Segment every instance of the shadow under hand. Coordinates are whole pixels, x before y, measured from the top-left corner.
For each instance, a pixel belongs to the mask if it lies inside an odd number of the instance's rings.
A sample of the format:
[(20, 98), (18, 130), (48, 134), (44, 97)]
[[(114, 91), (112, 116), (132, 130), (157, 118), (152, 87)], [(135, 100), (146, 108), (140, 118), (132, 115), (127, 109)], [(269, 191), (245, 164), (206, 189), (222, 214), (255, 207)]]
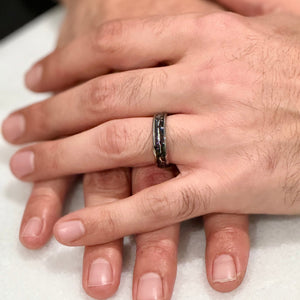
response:
[(200, 258), (205, 259), (205, 234), (204, 234), (202, 218), (197, 218), (181, 223), (180, 237), (178, 253), (178, 265), (186, 262), (191, 262)]

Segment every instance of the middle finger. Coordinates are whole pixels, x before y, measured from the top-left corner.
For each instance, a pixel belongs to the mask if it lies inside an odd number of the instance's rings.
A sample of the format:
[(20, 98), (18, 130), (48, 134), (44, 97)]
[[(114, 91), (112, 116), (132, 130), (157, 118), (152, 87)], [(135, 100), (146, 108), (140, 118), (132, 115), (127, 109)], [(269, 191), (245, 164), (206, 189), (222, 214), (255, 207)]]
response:
[(138, 70), (108, 75), (97, 78), (79, 86), (56, 95), (46, 100), (17, 111), (5, 120), (3, 124), (3, 136), (10, 142), (18, 144), (41, 140), (47, 140), (77, 133), (88, 129), (110, 120), (132, 117), (140, 117), (151, 116), (157, 112), (168, 111), (168, 113), (175, 113), (190, 112), (192, 109), (192, 101), (187, 102), (182, 102), (182, 97), (191, 100), (194, 96), (190, 89), (185, 87), (181, 82), (185, 79), (184, 70), (176, 66), (162, 68)]

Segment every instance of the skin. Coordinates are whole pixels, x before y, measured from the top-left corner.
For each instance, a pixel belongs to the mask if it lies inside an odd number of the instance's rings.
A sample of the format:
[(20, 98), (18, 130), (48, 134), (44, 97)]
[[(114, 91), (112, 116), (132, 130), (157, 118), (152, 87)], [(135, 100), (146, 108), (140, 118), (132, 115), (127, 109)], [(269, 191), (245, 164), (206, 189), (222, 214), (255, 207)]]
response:
[[(136, 70), (99, 77), (57, 96), (66, 99), (60, 103), (70, 108), (67, 100), (73, 96), (72, 118), (55, 116), (60, 129), (91, 127), (96, 118), (99, 125), (91, 129), (63, 139), (35, 144), (24, 148), (16, 153), (11, 160), (11, 169), (16, 176), (25, 181), (48, 179), (64, 175), (123, 167), (145, 166), (153, 163), (151, 131), (152, 115), (157, 111), (167, 111), (172, 114), (168, 119), (168, 150), (170, 162), (177, 165), (180, 173), (177, 177), (156, 186), (145, 189), (126, 199), (103, 206), (83, 209), (62, 218), (55, 226), (54, 233), (59, 241), (68, 245), (86, 245), (108, 242), (124, 235), (154, 230), (197, 216), (217, 212), (240, 213), (295, 214), (300, 212), (298, 183), (299, 99), (298, 64), (300, 55), (299, 30), (299, 19), (290, 15), (270, 15), (262, 17), (248, 18), (230, 13), (223, 12), (204, 16), (194, 14), (110, 22), (104, 25), (90, 35), (75, 41), (73, 47), (87, 53), (88, 58), (94, 50), (99, 63), (95, 68), (121, 69), (125, 66)], [(60, 237), (62, 223), (75, 219), (84, 226), (85, 232), (74, 241), (66, 242)], [(64, 69), (70, 73), (82, 66), (82, 61), (69, 59)], [(95, 97), (90, 99), (99, 106), (91, 106), (91, 102), (79, 102), (88, 91)], [(157, 68), (150, 67), (154, 60), (171, 62), (168, 66)], [(49, 109), (56, 103), (55, 97), (42, 103), (40, 108)], [(45, 60), (59, 60), (60, 56), (65, 57), (62, 49)], [(119, 92), (126, 83), (130, 102), (126, 101), (126, 94)], [(25, 167), (19, 164), (20, 155), (29, 159)], [(96, 225), (102, 231), (101, 237), (90, 229)], [(81, 103), (80, 112), (76, 114), (76, 102)], [(85, 60), (86, 69), (90, 69), (90, 61)], [(190, 99), (189, 106), (185, 102), (186, 97)], [(30, 107), (19, 112), (25, 114)], [(108, 88), (114, 94), (107, 94)]]
[[(206, 224), (211, 224), (204, 227), (206, 227), (206, 231), (208, 238), (211, 234), (211, 232), (213, 233), (215, 237), (217, 236), (218, 238), (218, 233), (222, 233), (223, 230), (224, 232), (224, 227), (221, 226), (221, 227), (210, 225), (216, 223), (211, 221), (213, 220), (216, 221), (218, 217), (224, 222), (225, 218), (224, 220), (225, 215), (210, 215), (210, 216), (206, 218)], [(214, 253), (213, 253), (216, 248), (214, 248), (208, 247), (213, 244), (212, 243), (208, 243), (207, 252), (207, 256), (209, 261), (209, 257), (214, 255)], [(212, 269), (210, 264), (208, 264), (208, 269), (207, 267), (208, 275), (211, 274), (211, 269)], [(216, 230), (217, 231), (210, 231), (214, 226)], [(233, 224), (234, 226), (232, 227), (238, 228), (237, 224)], [(241, 230), (243, 233), (243, 226), (241, 226), (242, 230)], [(223, 240), (220, 238), (221, 239), (216, 239), (219, 241)], [(233, 219), (230, 216), (231, 220)], [(101, 290), (102, 294), (104, 293)], [(117, 198), (117, 196), (114, 197)], [(227, 223), (230, 224), (230, 222)], [(235, 235), (238, 236), (238, 235), (239, 234)], [(100, 174), (99, 172), (98, 175)], [(55, 185), (54, 182), (53, 184)], [(222, 226), (222, 221), (221, 224)], [(102, 255), (103, 257), (103, 252)], [(137, 262), (139, 261), (138, 259)], [(172, 285), (171, 283), (170, 286)], [(95, 204), (96, 206), (96, 203)], [(217, 223), (218, 225), (218, 222)], [(221, 231), (218, 231), (219, 230)], [(214, 234), (215, 233), (217, 234)], [(224, 235), (223, 236), (224, 238)], [(152, 256), (152, 253), (151, 254)], [(247, 260), (247, 257), (246, 258)]]
[[(207, 244), (206, 259), (208, 280), (213, 288), (223, 292), (233, 290), (241, 283), (246, 271), (249, 250), (248, 221), (247, 217), (243, 215), (210, 214), (204, 218), (204, 224), (207, 237)], [(175, 13), (194, 11), (199, 11), (207, 13), (219, 10), (216, 6), (205, 2), (193, 1), (183, 6), (175, 1), (165, 1), (164, 5), (159, 2), (147, 1), (128, 9), (128, 2), (119, 8), (122, 1), (108, 1), (104, 2), (95, 1), (75, 1), (66, 3), (67, 7), (67, 16), (63, 25), (58, 44), (59, 49), (69, 45), (74, 38), (84, 35), (92, 28), (110, 19), (157, 14), (163, 14), (167, 11)], [(20, 241), (28, 248), (35, 249), (44, 245), (50, 237), (54, 224), (61, 214), (65, 195), (75, 179), (67, 176), (66, 178), (43, 181), (35, 184), (24, 214), (20, 230)], [(176, 275), (177, 253), (179, 234), (179, 225), (173, 225), (153, 232), (136, 235), (137, 249), (137, 257), (134, 271), (133, 288), (133, 298), (138, 299), (138, 282), (142, 275), (149, 272), (154, 272), (160, 275), (163, 280), (164, 292), (164, 299), (170, 299)], [(159, 170), (155, 167), (150, 166), (143, 168), (135, 168), (131, 175), (128, 169), (121, 168), (110, 171), (90, 173), (84, 176), (84, 190), (86, 207), (92, 207), (106, 204), (118, 199), (126, 198), (131, 194), (130, 184), (132, 175), (132, 191), (135, 193), (155, 184), (159, 184), (175, 175), (176, 170)], [(83, 286), (87, 293), (94, 298), (101, 299), (111, 296), (118, 288), (121, 273), (122, 255), (122, 240), (120, 239), (103, 245), (86, 246), (83, 262)], [(112, 284), (97, 287), (88, 285), (89, 270), (93, 261), (99, 257), (108, 259), (114, 272), (114, 279)], [(214, 259), (228, 252), (235, 260), (237, 272), (236, 279), (225, 282), (213, 282), (213, 267)], [(23, 233), (29, 219), (39, 217), (43, 223), (41, 233), (29, 236)], [(47, 90), (65, 89), (67, 85), (57, 87), (58, 80), (55, 85)], [(93, 77), (89, 75), (84, 81)], [(100, 12), (95, 14), (95, 8)], [(76, 83), (69, 83), (69, 87)], [(85, 14), (92, 11), (92, 14)]]
[(300, 14), (300, 5), (298, 0), (218, 0), (217, 2), (223, 5), (229, 9), (241, 14), (248, 16), (254, 16), (267, 14), (277, 12), (285, 12), (292, 13), (298, 15)]
[[(41, 179), (47, 176), (54, 176), (125, 166), (138, 166), (152, 163), (151, 148), (151, 118), (146, 117), (157, 111), (167, 111), (174, 114), (168, 118), (169, 145), (170, 161), (178, 166), (180, 173), (176, 178), (154, 187), (148, 188), (120, 202), (114, 202), (99, 208), (85, 209), (65, 217), (56, 224), (55, 233), (60, 242), (70, 245), (85, 245), (108, 242), (128, 234), (153, 230), (199, 215), (216, 212), (299, 214), (297, 183), (297, 138), (298, 134), (297, 103), (298, 86), (295, 77), (297, 73), (295, 61), (300, 58), (297, 40), (298, 18), (278, 16), (250, 19), (227, 13), (222, 13), (204, 17), (194, 15), (108, 23), (88, 38), (92, 41), (97, 41), (96, 46), (83, 38), (77, 45), (86, 46), (87, 58), (95, 48), (101, 53), (97, 69), (148, 68), (121, 74), (114, 74), (91, 81), (79, 87), (73, 95), (99, 87), (113, 86), (115, 105), (112, 111), (109, 100), (102, 104), (96, 114), (87, 103), (86, 116), (84, 108), (76, 117), (76, 110), (71, 114), (75, 120), (61, 120), (58, 127), (64, 130), (77, 125), (89, 127), (94, 126), (83, 122), (93, 119), (93, 113), (98, 116), (97, 122), (103, 124), (83, 133), (58, 141), (43, 143), (25, 149), (35, 153), (35, 171), (21, 178), (27, 180)], [(75, 241), (67, 242), (61, 238), (60, 229), (63, 223), (71, 220), (81, 222), (86, 232)], [(116, 87), (124, 85), (125, 75), (137, 101), (133, 99), (125, 113)], [(173, 97), (172, 106), (157, 87), (163, 85), (169, 94), (177, 95), (181, 92), (192, 99), (194, 106), (187, 107), (179, 98)], [(170, 32), (185, 42), (176, 48), (173, 40), (161, 30), (157, 32), (155, 28), (167, 28)], [(147, 107), (142, 96), (143, 84), (147, 87), (155, 80)], [(149, 56), (156, 61), (170, 61), (170, 66), (157, 69), (149, 69), (153, 61), (149, 62)], [(68, 71), (74, 75), (81, 66), (82, 61), (70, 59)], [(143, 40), (137, 40), (136, 36), (146, 36), (151, 46), (143, 48)], [(74, 164), (72, 153), (76, 144), (79, 164)], [(280, 77), (280, 83), (274, 94), (274, 79), (282, 74), (287, 76)], [(13, 171), (18, 175), (17, 156), (11, 162)], [(92, 229), (96, 226), (101, 229), (102, 235), (98, 237)], [(279, 59), (287, 50), (289, 55), (284, 63)], [(130, 67), (132, 60), (130, 54), (141, 64)], [(43, 158), (43, 153), (54, 153), (47, 160)], [(191, 27), (191, 32), (179, 31), (185, 26)], [(215, 28), (216, 36), (212, 37), (207, 32)], [(89, 140), (91, 147), (88, 154), (85, 146)], [(262, 64), (266, 52), (269, 64)], [(101, 88), (91, 95), (97, 95), (106, 89)], [(192, 137), (193, 145), (188, 141), (187, 136)], [(246, 69), (247, 80), (238, 74), (245, 74)], [(63, 50), (55, 54), (63, 56)], [(117, 58), (114, 49), (119, 49)], [(232, 94), (232, 85), (237, 93)], [(47, 102), (50, 107), (55, 101)], [(277, 51), (267, 52), (271, 48)], [(85, 64), (90, 67), (88, 59)], [(172, 89), (179, 86), (180, 90)]]

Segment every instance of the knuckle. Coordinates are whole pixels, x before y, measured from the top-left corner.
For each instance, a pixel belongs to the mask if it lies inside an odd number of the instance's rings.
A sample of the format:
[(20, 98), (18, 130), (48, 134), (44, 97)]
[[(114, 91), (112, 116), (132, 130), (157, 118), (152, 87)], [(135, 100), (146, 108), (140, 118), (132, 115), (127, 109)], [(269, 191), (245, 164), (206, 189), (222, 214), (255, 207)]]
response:
[(163, 170), (156, 167), (152, 167), (152, 166), (148, 168), (141, 168), (138, 173), (138, 175), (137, 177), (140, 182), (144, 182), (142, 183), (147, 186), (151, 186), (162, 183), (172, 178), (173, 177), (173, 173), (172, 173), (167, 170)]
[(177, 253), (177, 247), (175, 242), (174, 241), (165, 239), (166, 240), (158, 240), (160, 241), (155, 240), (147, 241), (143, 243), (137, 243), (137, 251), (136, 249), (137, 256), (146, 256), (148, 255), (152, 257), (157, 257), (160, 259), (165, 260), (169, 260), (176, 257)]
[(52, 189), (44, 188), (37, 188), (39, 189), (34, 189), (29, 199), (28, 204), (26, 209), (30, 211), (32, 210), (34, 211), (35, 209), (41, 205), (45, 208), (48, 208), (61, 202), (59, 197), (58, 196)]
[(209, 232), (207, 239), (210, 241), (217, 241), (218, 244), (222, 245), (222, 247), (233, 247), (233, 242), (236, 241), (246, 240), (250, 238), (249, 237), (248, 233), (244, 230), (240, 228), (236, 227), (232, 225), (230, 225), (220, 228), (219, 228), (213, 231)]
[(103, 194), (103, 193), (107, 194), (107, 193), (115, 195), (125, 194), (129, 194), (130, 182), (130, 173), (128, 169), (124, 168), (117, 169), (88, 174), (84, 178), (84, 185), (86, 189), (86, 192), (91, 193), (99, 193)]
[(132, 132), (128, 128), (125, 123), (120, 120), (110, 121), (105, 124), (102, 128), (101, 133), (99, 136), (99, 148), (101, 152), (103, 152), (110, 157), (118, 158), (122, 155), (122, 158), (126, 157), (128, 152), (130, 148), (129, 146), (132, 139)]
[(103, 24), (98, 27), (95, 34), (93, 43), (96, 50), (101, 52), (108, 53), (112, 53), (116, 52), (120, 50), (122, 46), (121, 44), (122, 38), (124, 34), (124, 22), (120, 20), (116, 20), (114, 21), (110, 21)]
[(100, 78), (102, 79), (96, 79), (89, 82), (83, 94), (80, 102), (82, 103), (81, 107), (83, 107), (87, 109), (89, 115), (95, 115), (99, 116), (99, 111), (104, 115), (112, 110), (114, 98), (117, 93), (117, 89), (115, 84), (107, 79)]
[(113, 75), (114, 81), (110, 77), (94, 79), (87, 84), (80, 99), (81, 107), (84, 107), (89, 115), (95, 115), (98, 117), (100, 111), (104, 116), (107, 113), (112, 114), (112, 111), (117, 110), (123, 115), (127, 115), (129, 110), (140, 107), (141, 103), (151, 99), (153, 91), (163, 88), (166, 86), (168, 78), (167, 72), (163, 71), (156, 71), (155, 74), (146, 72), (142, 72), (126, 75), (121, 74), (117, 75)]

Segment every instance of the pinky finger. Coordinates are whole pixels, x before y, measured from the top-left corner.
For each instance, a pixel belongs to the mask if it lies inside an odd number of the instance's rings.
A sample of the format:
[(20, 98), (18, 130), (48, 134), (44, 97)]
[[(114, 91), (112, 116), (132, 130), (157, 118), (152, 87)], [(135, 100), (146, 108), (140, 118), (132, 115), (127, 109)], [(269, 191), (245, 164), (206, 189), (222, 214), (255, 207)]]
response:
[(72, 183), (73, 179), (71, 176), (67, 178), (64, 178), (48, 181), (39, 182), (34, 184), (31, 195), (26, 206), (21, 224), (19, 236), (20, 241), (26, 248), (33, 249), (41, 248), (50, 239), (55, 222), (61, 217), (64, 199)]

